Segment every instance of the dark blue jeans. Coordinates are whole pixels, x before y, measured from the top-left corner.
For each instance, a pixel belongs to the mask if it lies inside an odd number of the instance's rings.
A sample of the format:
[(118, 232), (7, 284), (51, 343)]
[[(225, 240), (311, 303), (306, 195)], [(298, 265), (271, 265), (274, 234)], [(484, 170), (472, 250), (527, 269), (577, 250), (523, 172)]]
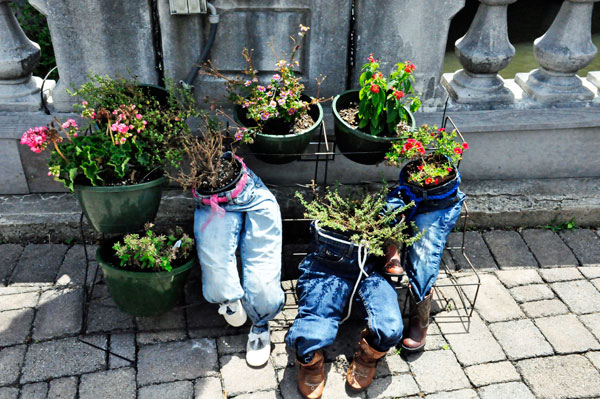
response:
[[(346, 314), (346, 310), (355, 284), (360, 273), (358, 261), (358, 247), (345, 245), (319, 236), (315, 241), (313, 251), (304, 258), (299, 267), (302, 272), (297, 284), (297, 289), (299, 312), (286, 337), (286, 342), (289, 347), (296, 350), (297, 358), (308, 362), (316, 351), (332, 344), (336, 337), (340, 323)], [(374, 259), (368, 258), (364, 269), (369, 277), (363, 277), (356, 292), (356, 298), (363, 309), (370, 334), (367, 339), (370, 345), (379, 351), (386, 351), (400, 341), (403, 329), (402, 318), (395, 289), (375, 269), (376, 263)]]

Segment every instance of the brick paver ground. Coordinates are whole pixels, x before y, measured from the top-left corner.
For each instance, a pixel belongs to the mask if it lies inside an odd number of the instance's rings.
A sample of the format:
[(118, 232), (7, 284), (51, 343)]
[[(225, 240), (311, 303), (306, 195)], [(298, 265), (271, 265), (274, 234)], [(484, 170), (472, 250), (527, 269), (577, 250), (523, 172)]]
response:
[[(337, 341), (325, 351), (327, 382), (324, 398), (483, 398), (600, 398), (600, 238), (594, 229), (555, 233), (545, 230), (533, 229), (522, 231), (468, 231), (466, 251), (479, 274), (475, 276), (459, 249), (447, 250), (444, 261), (462, 286), (448, 286), (449, 276), (442, 271), (438, 282), (446, 284), (436, 292), (431, 328), (424, 354), (405, 358), (393, 348), (379, 363), (374, 382), (364, 393), (353, 393), (345, 387), (344, 377), (363, 323), (358, 316), (341, 326)], [(0, 244), (0, 292), (0, 398), (47, 399), (127, 398), (194, 399), (299, 399), (295, 381), (297, 373), (294, 356), (284, 343), (285, 335), (297, 312), (294, 280), (281, 281), (287, 297), (283, 312), (272, 321), (272, 350), (270, 362), (263, 368), (250, 368), (244, 361), (248, 325), (236, 329), (226, 325), (214, 306), (203, 301), (198, 271), (193, 272), (186, 288), (185, 307), (155, 318), (133, 318), (116, 309), (102, 281), (97, 284), (85, 327), (82, 309), (85, 262), (81, 245), (45, 244)], [(284, 249), (285, 275), (292, 277), (304, 246), (297, 243)], [(472, 317), (468, 319), (462, 305), (465, 298), (472, 301), (478, 293)], [(459, 246), (462, 236), (453, 232), (450, 244)]]

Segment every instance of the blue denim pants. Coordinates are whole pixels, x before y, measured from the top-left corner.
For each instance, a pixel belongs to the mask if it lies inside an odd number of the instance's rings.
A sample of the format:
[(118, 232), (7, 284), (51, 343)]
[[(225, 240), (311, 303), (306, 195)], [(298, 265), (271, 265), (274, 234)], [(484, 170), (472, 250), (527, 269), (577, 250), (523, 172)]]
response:
[[(416, 301), (422, 301), (431, 290), (438, 276), (440, 264), (447, 237), (457, 222), (465, 196), (459, 189), (455, 188), (450, 195), (443, 199), (434, 200), (423, 198), (422, 194), (417, 193), (413, 195), (417, 200), (415, 207), (407, 210), (408, 222), (414, 222), (419, 232), (424, 232), (423, 237), (407, 249), (407, 264), (405, 268), (410, 281), (413, 295)], [(399, 191), (387, 196), (387, 209), (392, 210), (403, 206), (413, 198), (408, 198)]]
[[(276, 199), (260, 179), (247, 168), (248, 175), (246, 184), (240, 194), (227, 202), (219, 204), (225, 211), (224, 216), (211, 215), (211, 206), (202, 204), (197, 198), (194, 222), (194, 230), (198, 256), (201, 265), (203, 295), (209, 303), (229, 303), (241, 299), (245, 310), (255, 326), (264, 326), (281, 311), (284, 303), (284, 294), (280, 286), (281, 271), (282, 227), (280, 211)], [(240, 281), (235, 253), (239, 243), (242, 266), (242, 281)], [(226, 196), (228, 192), (223, 192), (219, 196)]]
[[(302, 273), (297, 283), (298, 307), (298, 314), (286, 337), (286, 344), (296, 351), (296, 356), (304, 362), (309, 362), (315, 351), (331, 345), (335, 340), (340, 323), (344, 316), (353, 290), (360, 273), (358, 261), (358, 247), (346, 245), (318, 236), (313, 244), (313, 251), (304, 258), (299, 267)], [(377, 262), (369, 256), (364, 267), (368, 277), (363, 276), (356, 292), (356, 299), (365, 312), (365, 316), (370, 334), (367, 339), (370, 345), (379, 351), (386, 351), (401, 340), (403, 328), (402, 318), (395, 289), (375, 269)]]

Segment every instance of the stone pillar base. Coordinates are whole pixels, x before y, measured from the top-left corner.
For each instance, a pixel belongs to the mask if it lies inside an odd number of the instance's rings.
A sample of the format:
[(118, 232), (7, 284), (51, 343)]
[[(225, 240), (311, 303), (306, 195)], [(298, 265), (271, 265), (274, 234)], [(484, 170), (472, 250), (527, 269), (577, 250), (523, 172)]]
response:
[(441, 82), (455, 102), (460, 103), (510, 103), (514, 102), (514, 96), (511, 90), (505, 87), (504, 81), (498, 74), (473, 74), (464, 70), (460, 70), (455, 73), (449, 73), (443, 74)]
[(7, 80), (0, 80), (0, 111), (27, 111), (32, 112), (41, 110), (41, 101), (40, 92), (43, 80), (35, 76), (29, 76), (23, 79)]
[(544, 103), (575, 101), (589, 101), (594, 99), (595, 93), (593, 86), (576, 75), (566, 76), (558, 76), (550, 75), (541, 69), (537, 69), (527, 73), (518, 73), (515, 77), (515, 82), (531, 97), (536, 101)]

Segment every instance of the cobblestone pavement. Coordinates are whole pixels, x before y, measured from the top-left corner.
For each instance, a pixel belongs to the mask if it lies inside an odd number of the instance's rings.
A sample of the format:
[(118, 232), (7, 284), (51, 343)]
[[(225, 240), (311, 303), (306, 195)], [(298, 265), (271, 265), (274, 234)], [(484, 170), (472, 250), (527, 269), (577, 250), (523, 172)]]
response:
[[(472, 318), (465, 319), (460, 293), (473, 301), (477, 288), (477, 275), (469, 270), (460, 249), (446, 249), (444, 260), (459, 285), (452, 285), (444, 272), (438, 281), (433, 320), (424, 353), (405, 359), (393, 350), (378, 364), (376, 379), (367, 391), (357, 394), (346, 391), (344, 376), (362, 325), (358, 316), (342, 326), (335, 344), (326, 350), (327, 383), (324, 398), (494, 398), (599, 398), (600, 392), (600, 236), (597, 230), (585, 229), (555, 233), (550, 230), (529, 229), (521, 231), (469, 231), (466, 235), (466, 251), (479, 273), (480, 284)], [(99, 399), (201, 398), (276, 399), (298, 398), (294, 357), (285, 347), (284, 337), (297, 312), (294, 279), (281, 282), (286, 294), (285, 309), (272, 323), (272, 356), (267, 366), (254, 369), (246, 365), (244, 355), (248, 326), (235, 329), (226, 325), (214, 305), (202, 301), (197, 267), (186, 288), (186, 305), (157, 318), (133, 318), (115, 309), (103, 283), (96, 284), (84, 332), (82, 328), (85, 268), (84, 254), (82, 245), (44, 244), (1, 244), (0, 253), (0, 399)], [(461, 233), (452, 233), (449, 246), (460, 245)], [(301, 258), (287, 252), (288, 269)], [(406, 289), (399, 289), (400, 302), (404, 301)], [(298, 251), (303, 246), (293, 245), (285, 251)]]

